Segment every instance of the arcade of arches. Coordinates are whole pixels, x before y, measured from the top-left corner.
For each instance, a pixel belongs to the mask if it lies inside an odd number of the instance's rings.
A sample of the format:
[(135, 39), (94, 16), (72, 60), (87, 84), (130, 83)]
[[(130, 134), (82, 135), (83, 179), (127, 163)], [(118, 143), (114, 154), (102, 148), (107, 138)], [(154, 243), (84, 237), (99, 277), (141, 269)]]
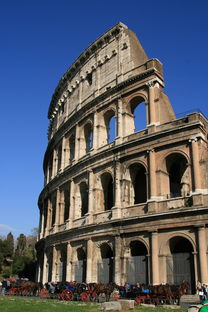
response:
[(190, 284), (190, 292), (194, 292), (197, 281), (208, 284), (208, 147), (208, 119), (201, 113), (191, 113), (179, 119), (175, 115), (168, 97), (163, 90), (164, 82), (162, 65), (158, 59), (149, 59), (134, 33), (125, 24), (119, 23), (101, 36), (80, 55), (60, 80), (52, 98), (48, 112), (49, 123), (47, 148), (44, 158), (44, 186), (38, 201), (40, 213), (40, 224), (38, 241), (36, 245), (38, 258), (37, 273), (37, 280), (42, 282), (55, 281), (99, 282), (103, 283), (114, 282), (118, 284), (141, 282), (156, 285), (161, 283), (178, 284), (185, 279)]
[[(71, 243), (54, 246), (48, 249), (44, 260), (45, 270), (40, 269), (41, 279), (44, 281), (60, 281), (95, 282), (105, 283), (114, 282), (119, 284), (123, 284), (127, 281), (134, 284), (138, 282), (146, 284), (155, 284), (166, 283), (178, 285), (185, 279), (190, 285), (190, 292), (194, 293), (196, 281), (203, 272), (199, 272), (200, 263), (206, 265), (203, 258), (206, 254), (206, 250), (201, 247), (197, 252), (193, 238), (199, 241), (200, 246), (204, 245), (205, 231), (204, 226), (194, 229), (194, 233), (186, 233), (168, 233), (169, 239), (165, 242), (163, 233), (156, 231), (145, 233), (141, 233), (141, 237), (116, 237), (109, 240), (98, 242), (98, 240), (87, 240), (81, 245), (77, 246), (77, 243)], [(115, 244), (119, 240), (122, 247), (118, 248)], [(51, 270), (54, 263), (56, 268)], [(117, 275), (114, 274), (117, 269)], [(201, 277), (205, 279), (206, 275)]]

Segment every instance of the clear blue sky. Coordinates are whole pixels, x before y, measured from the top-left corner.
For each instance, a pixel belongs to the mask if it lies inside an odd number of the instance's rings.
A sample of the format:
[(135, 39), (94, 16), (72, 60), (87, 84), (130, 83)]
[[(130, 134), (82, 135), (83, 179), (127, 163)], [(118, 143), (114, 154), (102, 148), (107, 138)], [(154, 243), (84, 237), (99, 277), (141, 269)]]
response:
[(47, 129), (48, 125), (47, 112), (52, 94), (60, 78), (71, 64), (88, 45), (110, 28), (120, 21), (124, 23), (137, 34), (149, 58), (157, 58), (163, 63), (166, 86), (165, 90), (169, 97), (176, 113), (187, 111), (198, 108), (208, 116), (208, 10), (208, 0), (202, 0), (128, 0), (104, 1), (36, 0), (0, 0), (0, 72), (0, 91), (1, 113), (0, 131), (1, 137), (0, 168), (0, 235), (6, 235), (11, 229), (15, 237), (21, 233), (29, 234), (32, 228), (38, 226), (39, 216), (37, 204), (38, 196), (43, 186), (43, 179), (42, 162), (47, 143)]

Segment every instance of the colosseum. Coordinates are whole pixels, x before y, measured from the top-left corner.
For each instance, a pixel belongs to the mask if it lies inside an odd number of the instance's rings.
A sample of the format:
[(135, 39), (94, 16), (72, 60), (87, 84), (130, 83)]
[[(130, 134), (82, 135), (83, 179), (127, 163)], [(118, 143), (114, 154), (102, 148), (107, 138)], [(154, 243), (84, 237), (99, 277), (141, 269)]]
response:
[(54, 92), (48, 111), (49, 124), (48, 144), (44, 159), (44, 187), (39, 197), (40, 223), (40, 231), (36, 248), (38, 257), (37, 280), (42, 282), (55, 281), (99, 282), (103, 283), (114, 282), (120, 285), (137, 282), (154, 285), (163, 283), (178, 284), (183, 280), (188, 281), (194, 294), (197, 281), (208, 284), (208, 264), (207, 260), (208, 242), (208, 158), (207, 147), (208, 121), (202, 113), (194, 112), (177, 119), (167, 95), (163, 92), (164, 84), (162, 63), (157, 59), (149, 59), (135, 34), (125, 24), (119, 23), (92, 43), (74, 62), (60, 80)]

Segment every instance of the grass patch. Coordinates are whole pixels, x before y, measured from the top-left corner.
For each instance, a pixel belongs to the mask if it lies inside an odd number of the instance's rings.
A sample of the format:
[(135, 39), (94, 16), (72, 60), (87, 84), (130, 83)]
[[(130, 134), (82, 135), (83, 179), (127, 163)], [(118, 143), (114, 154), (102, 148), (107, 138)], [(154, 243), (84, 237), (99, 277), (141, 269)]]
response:
[(98, 305), (89, 303), (75, 302), (70, 302), (54, 300), (43, 300), (30, 298), (8, 297), (2, 297), (1, 295), (0, 300), (0, 311), (3, 312), (67, 312), (86, 312), (93, 312), (98, 311)]
[[(14, 297), (0, 296), (0, 311), (3, 312), (99, 312), (98, 304), (93, 303), (71, 302), (62, 301), (54, 300), (44, 300), (29, 298)], [(182, 309), (173, 310), (169, 308), (158, 307), (152, 308), (138, 306), (133, 310), (130, 311), (150, 312), (186, 312), (186, 310)]]

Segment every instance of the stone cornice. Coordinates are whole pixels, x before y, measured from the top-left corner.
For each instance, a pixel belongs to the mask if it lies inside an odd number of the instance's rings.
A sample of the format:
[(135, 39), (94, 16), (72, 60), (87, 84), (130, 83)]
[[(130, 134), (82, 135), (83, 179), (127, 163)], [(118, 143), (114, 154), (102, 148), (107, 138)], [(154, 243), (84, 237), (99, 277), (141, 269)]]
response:
[(84, 51), (72, 64), (68, 70), (65, 73), (60, 80), (55, 90), (49, 107), (48, 114), (48, 118), (50, 118), (56, 102), (59, 98), (60, 94), (60, 92), (62, 92), (66, 86), (68, 80), (72, 80), (73, 77), (78, 73), (80, 69), (88, 60), (92, 54), (93, 54), (105, 44), (109, 42), (112, 38), (118, 36), (118, 35), (122, 29), (128, 29), (128, 27), (124, 24), (120, 22), (117, 24), (97, 39), (86, 49)]
[[(150, 225), (152, 229), (151, 221), (154, 221), (158, 231), (160, 231), (160, 227), (164, 230), (163, 224), (157, 227), (157, 221), (164, 220), (165, 224), (167, 220), (177, 218), (183, 219), (181, 218), (186, 217), (186, 225), (181, 221), (177, 221), (177, 226), (180, 227), (180, 223), (182, 223), (184, 229), (184, 226), (193, 227), (193, 216), (199, 216), (199, 224), (203, 223), (203, 225), (208, 223), (208, 206), (200, 206), (198, 207), (179, 208), (172, 210), (164, 211), (156, 213), (143, 214), (135, 217), (129, 217), (122, 219), (110, 220), (102, 223), (96, 224), (88, 225), (78, 228), (74, 228), (61, 232), (49, 235), (45, 239), (41, 239), (37, 244), (37, 247), (41, 242), (45, 241), (45, 246), (48, 246), (54, 243), (64, 242), (69, 240), (73, 242), (74, 238), (77, 242), (78, 239), (82, 240), (90, 234), (91, 239), (94, 239), (98, 237), (107, 237), (105, 235), (116, 236), (117, 232), (117, 228), (120, 228), (121, 235), (125, 235), (130, 231), (134, 231), (134, 225), (136, 225), (136, 232), (145, 232)], [(173, 220), (173, 224), (168, 224), (168, 229), (175, 228), (176, 224)], [(191, 218), (191, 221), (187, 220), (187, 216)], [(202, 215), (207, 216), (201, 220)], [(92, 235), (93, 231), (96, 234)]]

